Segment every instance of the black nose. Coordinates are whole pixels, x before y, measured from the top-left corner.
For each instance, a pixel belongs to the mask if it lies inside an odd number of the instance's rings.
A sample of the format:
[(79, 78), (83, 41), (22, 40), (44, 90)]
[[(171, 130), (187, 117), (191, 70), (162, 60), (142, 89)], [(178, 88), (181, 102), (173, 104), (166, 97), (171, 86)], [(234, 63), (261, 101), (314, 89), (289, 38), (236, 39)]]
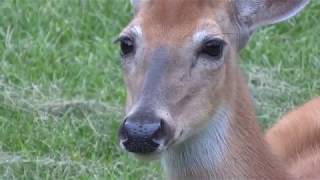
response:
[(151, 153), (156, 151), (160, 145), (164, 141), (166, 134), (166, 126), (164, 121), (160, 118), (153, 117), (148, 115), (133, 116), (126, 119), (123, 123), (120, 129), (119, 134), (121, 142), (127, 151), (140, 154), (146, 154)]

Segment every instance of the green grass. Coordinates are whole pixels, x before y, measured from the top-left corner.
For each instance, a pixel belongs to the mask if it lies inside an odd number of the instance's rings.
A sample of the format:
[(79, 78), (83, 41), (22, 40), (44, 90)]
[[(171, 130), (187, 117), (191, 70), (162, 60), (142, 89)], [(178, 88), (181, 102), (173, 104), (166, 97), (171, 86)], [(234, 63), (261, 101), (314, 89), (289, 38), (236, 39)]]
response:
[[(121, 151), (117, 143), (117, 130), (123, 114), (123, 105), (125, 101), (125, 93), (122, 80), (117, 48), (112, 41), (129, 20), (132, 12), (127, 0), (71, 0), (67, 1), (57, 0), (9, 0), (0, 2), (0, 179), (129, 179), (160, 179), (162, 173), (157, 162), (143, 163)], [(287, 23), (263, 29), (255, 34), (248, 47), (242, 54), (242, 67), (246, 71), (257, 107), (257, 115), (263, 127), (269, 127), (285, 112), (315, 96), (320, 94), (320, 26), (318, 22), (320, 5), (319, 1), (314, 1), (303, 14)]]

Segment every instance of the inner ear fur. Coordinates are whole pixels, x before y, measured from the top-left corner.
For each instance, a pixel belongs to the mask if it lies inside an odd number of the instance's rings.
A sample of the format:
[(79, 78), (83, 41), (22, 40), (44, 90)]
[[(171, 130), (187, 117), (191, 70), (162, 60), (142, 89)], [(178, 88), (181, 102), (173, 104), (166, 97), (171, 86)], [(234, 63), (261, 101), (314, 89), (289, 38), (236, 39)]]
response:
[(251, 30), (249, 31), (253, 31), (260, 27), (285, 21), (296, 15), (304, 9), (310, 0), (232, 0), (237, 10), (239, 20)]

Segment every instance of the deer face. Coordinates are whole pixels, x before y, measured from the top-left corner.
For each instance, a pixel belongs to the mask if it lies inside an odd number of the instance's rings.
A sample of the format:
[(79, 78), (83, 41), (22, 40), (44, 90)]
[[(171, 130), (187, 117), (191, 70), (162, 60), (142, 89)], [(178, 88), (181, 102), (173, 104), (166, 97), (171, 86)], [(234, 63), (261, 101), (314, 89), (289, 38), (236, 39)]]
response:
[(284, 0), (280, 2), (273, 0), (254, 0), (248, 1), (238, 0), (135, 0), (132, 2), (136, 11), (136, 15), (129, 25), (124, 29), (119, 38), (123, 70), (127, 93), (126, 117), (119, 131), (120, 141), (121, 146), (127, 151), (141, 155), (148, 156), (159, 154), (169, 148), (173, 148), (205, 127), (218, 108), (224, 105), (229, 97), (236, 91), (233, 85), (237, 79), (239, 70), (236, 59), (239, 51), (247, 41), (250, 35), (257, 27), (284, 20), (294, 15), (306, 4), (306, 0)]

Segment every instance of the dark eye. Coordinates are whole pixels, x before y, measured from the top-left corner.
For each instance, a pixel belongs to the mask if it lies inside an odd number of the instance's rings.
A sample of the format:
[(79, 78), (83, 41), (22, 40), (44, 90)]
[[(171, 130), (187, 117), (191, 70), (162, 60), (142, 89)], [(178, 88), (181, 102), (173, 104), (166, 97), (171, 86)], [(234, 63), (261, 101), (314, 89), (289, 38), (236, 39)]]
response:
[(205, 41), (200, 50), (200, 55), (204, 55), (210, 57), (210, 58), (219, 59), (221, 58), (223, 54), (223, 50), (225, 43), (223, 40), (217, 39), (211, 39), (213, 40), (209, 40)]
[(120, 51), (121, 56), (127, 56), (132, 53), (133, 53), (135, 49), (134, 45), (134, 41), (129, 37), (123, 37), (119, 38), (120, 45), (120, 49), (121, 53)]

